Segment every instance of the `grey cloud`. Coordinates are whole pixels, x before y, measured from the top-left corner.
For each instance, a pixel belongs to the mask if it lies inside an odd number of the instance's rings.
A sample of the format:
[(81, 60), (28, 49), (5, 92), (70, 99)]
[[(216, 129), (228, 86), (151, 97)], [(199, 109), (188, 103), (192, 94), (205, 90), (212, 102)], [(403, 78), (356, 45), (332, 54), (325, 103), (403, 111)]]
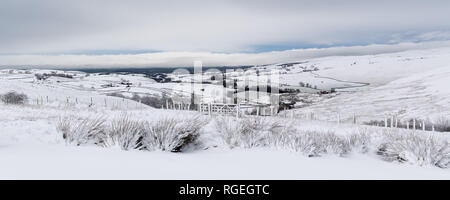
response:
[[(199, 51), (222, 52), (251, 52), (253, 46), (294, 43), (298, 44), (336, 45), (349, 44), (364, 44), (413, 41), (429, 41), (448, 38), (443, 36), (450, 31), (450, 25), (447, 21), (450, 17), (450, 2), (441, 0), (420, 1), (416, 0), (383, 0), (379, 1), (363, 0), (325, 0), (321, 1), (303, 0), (277, 0), (219, 0), (215, 1), (199, 0), (184, 1), (166, 0), (130, 0), (126, 1), (114, 0), (0, 0), (0, 54), (24, 54), (61, 53), (97, 50), (122, 50)], [(412, 32), (420, 37), (413, 39), (405, 32)], [(438, 37), (430, 35), (437, 32), (442, 34)]]
[(336, 47), (317, 49), (302, 49), (283, 51), (279, 51), (260, 53), (233, 53), (229, 54), (221, 53), (199, 52), (166, 52), (142, 54), (116, 55), (55, 55), (51, 56), (37, 55), (18, 55), (0, 56), (0, 68), (22, 67), (43, 68), (73, 68), (106, 67), (110, 68), (115, 67), (173, 67), (192, 66), (194, 61), (199, 60), (203, 62), (204, 66), (222, 66), (227, 65), (231, 66), (244, 65), (256, 65), (295, 61), (300, 61), (313, 58), (333, 56), (368, 55), (397, 52), (411, 50), (419, 50), (435, 48), (450, 48), (450, 41), (441, 42), (411, 43), (404, 43), (392, 45), (376, 45), (362, 46)]

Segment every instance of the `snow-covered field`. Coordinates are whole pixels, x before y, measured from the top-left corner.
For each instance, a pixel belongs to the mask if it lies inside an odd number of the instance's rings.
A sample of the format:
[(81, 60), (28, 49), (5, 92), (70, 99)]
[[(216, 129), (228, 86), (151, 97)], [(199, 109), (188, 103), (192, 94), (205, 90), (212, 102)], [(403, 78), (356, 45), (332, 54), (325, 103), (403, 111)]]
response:
[[(382, 161), (373, 151), (363, 154), (355, 152), (342, 156), (332, 154), (309, 158), (301, 153), (288, 150), (262, 147), (248, 148), (235, 148), (231, 149), (224, 145), (211, 126), (205, 128), (206, 134), (200, 138), (203, 143), (201, 148), (180, 153), (176, 153), (157, 151), (143, 151), (133, 150), (125, 151), (116, 146), (106, 148), (93, 145), (79, 146), (72, 144), (66, 144), (61, 134), (56, 129), (59, 117), (65, 115), (88, 116), (97, 115), (102, 112), (112, 118), (122, 116), (124, 112), (119, 110), (103, 111), (93, 110), (41, 107), (32, 106), (26, 107), (1, 105), (0, 124), (1, 128), (0, 143), (0, 179), (7, 179), (450, 179), (449, 170), (427, 165), (421, 166), (410, 164)], [(334, 131), (341, 136), (360, 128), (352, 125), (337, 125), (320, 122), (298, 121), (296, 122), (302, 130), (311, 130)], [(188, 111), (172, 111), (149, 109), (128, 111), (128, 115), (144, 120), (156, 120), (162, 116), (179, 115), (196, 115)]]
[(59, 145), (50, 145), (16, 145), (2, 146), (0, 153), (2, 165), (0, 175), (1, 179), (159, 179), (187, 179), (191, 180), (206, 179), (218, 179), (222, 180), (235, 179), (328, 179), (450, 179), (450, 174), (448, 170), (430, 167), (422, 167), (389, 163), (367, 156), (356, 155), (349, 158), (330, 157), (320, 158), (309, 158), (285, 151), (274, 151), (261, 149), (241, 150), (211, 150), (180, 154), (157, 152), (124, 151), (117, 149), (107, 149), (95, 147), (78, 147)]
[[(320, 70), (314, 73), (324, 77), (353, 82), (361, 82), (368, 83), (368, 86), (339, 90), (336, 97), (313, 103), (312, 105), (295, 111), (298, 115), (306, 115), (313, 112), (318, 119), (332, 121), (336, 121), (339, 114), (342, 119), (351, 119), (355, 114), (360, 122), (372, 120), (383, 120), (387, 116), (395, 116), (402, 120), (413, 118), (432, 121), (450, 115), (450, 86), (450, 48), (441, 48), (439, 49), (411, 51), (388, 54), (357, 56), (331, 57), (316, 59), (302, 65), (313, 65)], [(318, 77), (313, 74), (302, 73), (303, 79), (296, 79), (301, 76), (288, 75), (289, 78), (281, 78), (287, 83), (293, 85), (300, 80), (307, 83), (311, 78)]]
[[(287, 128), (290, 123), (295, 133), (277, 141), (277, 134), (267, 135), (268, 129), (252, 133), (244, 138), (233, 136), (236, 143), (231, 143), (224, 138), (226, 127), (237, 133), (246, 133), (242, 127), (231, 123), (246, 119), (225, 118), (214, 116), (202, 116), (208, 123), (202, 127), (198, 138), (187, 151), (176, 153), (160, 150), (123, 150), (117, 145), (105, 145), (85, 144), (78, 146), (65, 140), (58, 126), (63, 119), (77, 121), (87, 118), (103, 117), (107, 122), (126, 116), (138, 121), (155, 122), (168, 118), (189, 118), (200, 115), (195, 111), (179, 111), (153, 108), (130, 99), (104, 95), (110, 93), (120, 93), (129, 97), (136, 93), (143, 95), (159, 95), (163, 92), (174, 91), (174, 87), (183, 87), (181, 83), (158, 83), (141, 75), (96, 74), (90, 75), (79, 72), (71, 72), (72, 78), (53, 76), (44, 81), (36, 80), (35, 73), (61, 73), (54, 70), (0, 70), (0, 95), (13, 90), (27, 95), (29, 99), (28, 105), (7, 105), (0, 102), (0, 179), (450, 179), (450, 169), (439, 168), (435, 163), (448, 165), (450, 156), (448, 149), (449, 136), (445, 133), (400, 130), (366, 126), (357, 124), (335, 123), (336, 113), (340, 113), (344, 118), (358, 114), (358, 120), (383, 119), (385, 115), (394, 114), (402, 118), (412, 117), (429, 118), (450, 115), (450, 90), (447, 86), (450, 81), (450, 48), (366, 56), (330, 57), (305, 61), (288, 66), (289, 70), (281, 74), (280, 83), (297, 87), (300, 81), (314, 85), (319, 89), (354, 87), (359, 88), (343, 89), (333, 98), (324, 98), (308, 106), (296, 110), (293, 120), (285, 115), (265, 117), (264, 125), (276, 122)], [(385, 133), (419, 135), (418, 139), (399, 138), (392, 143), (407, 146), (398, 153), (404, 161), (385, 161), (379, 153), (388, 137)], [(315, 154), (320, 145), (303, 142), (303, 136), (310, 133), (322, 133), (331, 137), (329, 146)], [(371, 143), (352, 144), (351, 135), (362, 132), (371, 134)], [(312, 121), (295, 116), (312, 112), (322, 121)], [(207, 93), (214, 97), (223, 98), (214, 92), (217, 85), (208, 85)], [(263, 67), (285, 69), (277, 64)], [(269, 139), (251, 134), (265, 134)], [(132, 87), (127, 87), (127, 83), (132, 83)], [(415, 143), (418, 148), (411, 148)], [(311, 141), (318, 139), (312, 136)]]

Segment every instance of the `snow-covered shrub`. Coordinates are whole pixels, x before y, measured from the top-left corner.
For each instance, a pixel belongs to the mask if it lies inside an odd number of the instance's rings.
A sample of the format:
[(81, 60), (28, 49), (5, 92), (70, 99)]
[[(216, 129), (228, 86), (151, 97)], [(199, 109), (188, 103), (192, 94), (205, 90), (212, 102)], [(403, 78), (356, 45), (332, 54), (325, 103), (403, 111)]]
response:
[(241, 118), (237, 119), (233, 117), (223, 117), (216, 119), (215, 124), (216, 124), (216, 128), (225, 143), (231, 148), (237, 147), (250, 148), (255, 147), (264, 146), (268, 145), (272, 136), (271, 134), (276, 132), (276, 130), (282, 128), (282, 126), (279, 122), (271, 121), (264, 117), (255, 117)]
[(145, 133), (145, 123), (138, 121), (130, 119), (129, 115), (124, 115), (122, 118), (114, 120), (110, 123), (109, 129), (107, 134), (108, 138), (105, 142), (105, 146), (119, 145), (123, 150), (138, 149), (142, 149), (143, 147), (142, 143), (142, 139)]
[(320, 138), (323, 145), (323, 147), (318, 149), (322, 150), (318, 152), (327, 153), (336, 154), (342, 156), (347, 154), (352, 151), (349, 140), (344, 136), (339, 136), (332, 132), (328, 132), (326, 133), (322, 133), (321, 136), (322, 138), (318, 137)]
[(354, 150), (358, 150), (360, 154), (361, 153), (365, 153), (369, 152), (371, 144), (372, 138), (372, 137), (369, 130), (366, 128), (360, 128), (355, 132), (348, 135), (347, 138), (349, 140), (349, 144), (353, 151)]
[(195, 142), (198, 137), (199, 137), (201, 129), (204, 126), (209, 122), (206, 119), (198, 116), (189, 117), (185, 116), (184, 118), (167, 117), (156, 121), (147, 123), (145, 133), (142, 142), (143, 146), (148, 150), (157, 150), (173, 152), (180, 152), (184, 150), (187, 146)]
[(296, 130), (290, 121), (278, 121), (270, 118), (262, 117), (253, 117), (236, 119), (232, 117), (225, 117), (216, 119), (216, 128), (225, 143), (231, 148), (238, 147), (249, 148), (265, 146), (273, 147), (279, 149), (285, 149), (300, 152), (310, 157), (317, 156), (324, 154), (332, 154), (345, 155), (351, 151), (351, 145), (350, 140), (354, 143), (362, 143), (361, 139), (355, 137), (351, 140), (343, 136), (339, 136), (332, 132), (327, 132), (303, 130)]
[(284, 135), (281, 143), (284, 144), (285, 148), (304, 154), (310, 157), (315, 157), (326, 154), (336, 154), (342, 156), (347, 154), (351, 151), (351, 147), (348, 139), (342, 136), (339, 136), (332, 132), (326, 132), (314, 131), (302, 130), (294, 134)]
[(274, 146), (281, 149), (287, 149), (295, 152), (299, 152), (306, 155), (311, 157), (316, 155), (316, 145), (317, 145), (314, 140), (314, 135), (307, 132), (308, 133), (300, 134), (281, 134), (274, 136), (273, 142), (274, 141), (276, 141)]
[(450, 119), (449, 119), (446, 117), (442, 116), (440, 117), (433, 123), (435, 128), (435, 131), (444, 132), (450, 132)]
[(18, 93), (14, 91), (11, 91), (4, 94), (0, 95), (0, 98), (3, 103), (8, 104), (25, 104), (28, 99), (27, 95)]
[(73, 117), (64, 117), (59, 119), (57, 126), (57, 130), (62, 133), (63, 139), (68, 143), (72, 143), (77, 145), (92, 144), (100, 145), (104, 145), (104, 143), (107, 138), (106, 126), (105, 125), (106, 120), (101, 115), (96, 117), (80, 119), (77, 119)]
[(228, 117), (219, 117), (214, 122), (217, 130), (224, 142), (231, 148), (237, 147), (241, 144), (241, 140), (239, 130), (238, 132), (239, 126), (238, 119), (234, 120)]
[(378, 147), (378, 151), (377, 154), (381, 156), (383, 160), (390, 161), (405, 162), (421, 166), (428, 165), (436, 166), (442, 168), (446, 168), (450, 167), (450, 146), (449, 141), (445, 138), (440, 138), (433, 135), (423, 134), (411, 131), (407, 132), (401, 132), (397, 131), (393, 132), (385, 133), (383, 141)]

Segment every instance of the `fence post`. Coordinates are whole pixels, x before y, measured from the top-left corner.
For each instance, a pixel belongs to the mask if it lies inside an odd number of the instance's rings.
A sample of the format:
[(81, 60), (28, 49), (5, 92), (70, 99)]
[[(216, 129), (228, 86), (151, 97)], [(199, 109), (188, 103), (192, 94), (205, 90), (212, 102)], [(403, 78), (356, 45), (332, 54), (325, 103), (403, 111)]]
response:
[(394, 128), (394, 115), (391, 115), (391, 128)]
[(425, 121), (422, 121), (422, 126), (424, 132), (426, 130), (426, 126)]
[(416, 119), (414, 117), (413, 122), (413, 130), (416, 130)]
[(387, 128), (388, 127), (387, 116), (385, 116), (385, 128)]
[(339, 111), (337, 114), (337, 124), (340, 125), (341, 117)]
[(407, 130), (411, 129), (410, 128), (410, 124), (409, 120), (406, 122), (407, 126)]
[(432, 131), (435, 132), (435, 127), (433, 123), (432, 126)]
[(212, 106), (210, 102), (208, 105), (208, 113), (211, 117), (211, 112)]

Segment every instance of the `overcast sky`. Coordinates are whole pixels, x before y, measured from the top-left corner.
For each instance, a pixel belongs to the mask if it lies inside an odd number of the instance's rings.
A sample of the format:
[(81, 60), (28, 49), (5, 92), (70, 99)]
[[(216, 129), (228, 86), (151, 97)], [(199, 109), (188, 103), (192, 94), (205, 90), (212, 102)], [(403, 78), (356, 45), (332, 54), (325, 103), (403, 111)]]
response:
[(276, 0), (163, 0), (0, 0), (0, 65), (8, 64), (4, 58), (10, 59), (11, 55), (48, 55), (53, 56), (63, 54), (87, 55), (120, 54), (137, 54), (153, 52), (204, 52), (233, 54), (256, 53), (294, 49), (317, 48), (379, 44), (395, 44), (409, 42), (422, 42), (450, 40), (450, 1), (444, 0)]

